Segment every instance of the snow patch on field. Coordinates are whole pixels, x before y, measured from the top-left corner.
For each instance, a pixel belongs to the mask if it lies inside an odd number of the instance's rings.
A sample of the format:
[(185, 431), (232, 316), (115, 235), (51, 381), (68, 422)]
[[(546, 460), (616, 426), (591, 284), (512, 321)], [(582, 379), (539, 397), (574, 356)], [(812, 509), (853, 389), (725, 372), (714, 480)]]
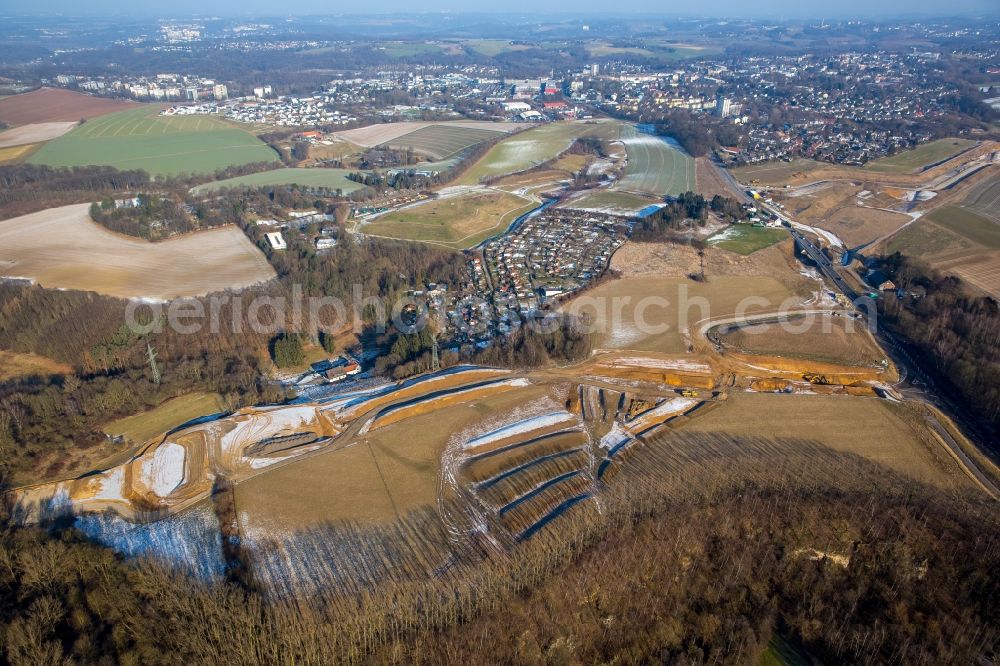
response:
[(467, 441), (464, 445), (465, 449), (473, 448), (499, 440), (565, 423), (575, 422), (575, 417), (567, 412), (560, 411), (529, 418), (515, 422)]
[(312, 406), (299, 406), (297, 407), (279, 407), (269, 411), (258, 414), (248, 415), (242, 420), (236, 421), (235, 427), (223, 436), (220, 440), (220, 446), (223, 453), (234, 453), (248, 444), (277, 435), (286, 430), (291, 430), (312, 424), (316, 418), (316, 408)]
[(738, 239), (742, 234), (741, 228), (735, 225), (730, 225), (723, 230), (709, 237), (705, 242), (713, 244), (729, 240)]
[(449, 440), (449, 446), (457, 444), (456, 449), (461, 450), (466, 448), (466, 443), (511, 425), (556, 412), (563, 408), (548, 396), (542, 399), (516, 408), (501, 415), (480, 422), (452, 436)]
[(75, 520), (75, 527), (91, 539), (127, 557), (150, 557), (203, 580), (214, 580), (220, 578), (225, 570), (222, 555), (222, 538), (218, 526), (218, 521), (208, 504), (204, 503), (198, 507), (155, 522), (136, 524), (110, 513), (79, 515)]
[(166, 497), (183, 483), (185, 475), (185, 467), (186, 449), (182, 445), (171, 442), (167, 442), (157, 448), (151, 457), (144, 459), (141, 464), (140, 471), (143, 482), (160, 497)]
[(630, 439), (630, 434), (616, 422), (613, 426), (611, 430), (602, 437), (599, 443), (599, 447), (605, 449), (610, 450), (627, 440)]
[(612, 360), (611, 367), (638, 367), (651, 368), (710, 374), (712, 370), (710, 366), (704, 363), (682, 359), (659, 359), (644, 357), (628, 357)]
[(100, 476), (95, 480), (99, 485), (95, 493), (87, 499), (96, 500), (123, 501), (122, 493), (124, 482), (124, 466), (118, 466)]
[(254, 469), (260, 469), (265, 468), (277, 463), (296, 457), (296, 455), (288, 455), (288, 456), (265, 458), (255, 458), (250, 462), (250, 466)]
[(680, 397), (667, 400), (654, 408), (638, 416), (636, 420), (644, 420), (668, 416), (677, 413), (681, 413), (698, 404), (698, 400)]
[(607, 344), (618, 348), (625, 347), (645, 339), (646, 334), (639, 330), (639, 327), (630, 325), (624, 322), (619, 322), (614, 325), (614, 329), (607, 332)]

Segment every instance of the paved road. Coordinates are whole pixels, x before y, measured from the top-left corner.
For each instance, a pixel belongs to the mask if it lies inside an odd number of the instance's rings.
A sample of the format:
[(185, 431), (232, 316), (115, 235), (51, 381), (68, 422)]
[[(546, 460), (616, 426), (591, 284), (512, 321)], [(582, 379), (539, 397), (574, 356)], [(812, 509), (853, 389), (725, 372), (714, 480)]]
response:
[[(965, 435), (982, 449), (996, 455), (996, 442), (988, 430), (975, 415), (971, 414), (968, 409), (933, 377), (924, 371), (922, 363), (913, 357), (898, 336), (871, 320), (871, 313), (875, 311), (873, 302), (869, 307), (867, 297), (858, 295), (839, 275), (830, 261), (813, 242), (799, 232), (793, 230), (792, 234), (797, 244), (817, 265), (823, 274), (829, 278), (855, 305), (855, 309), (861, 313), (869, 322), (870, 327), (883, 348), (906, 378), (899, 390), (908, 397), (933, 404), (951, 417), (959, 426)], [(964, 461), (969, 459), (950, 436), (942, 437), (958, 458)], [(970, 469), (977, 478), (983, 477), (981, 472), (970, 460), (967, 464), (971, 465)]]

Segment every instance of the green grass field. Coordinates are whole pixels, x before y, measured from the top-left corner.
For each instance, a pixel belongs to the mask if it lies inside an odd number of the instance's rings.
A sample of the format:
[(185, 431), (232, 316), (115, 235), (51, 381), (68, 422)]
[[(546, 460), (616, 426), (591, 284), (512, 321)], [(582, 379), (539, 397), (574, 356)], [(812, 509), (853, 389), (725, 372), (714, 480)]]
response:
[(29, 163), (59, 166), (109, 165), (120, 169), (143, 169), (153, 175), (168, 176), (183, 172), (196, 173), (210, 172), (230, 166), (258, 162), (278, 161), (275, 152), (251, 134), (220, 119), (208, 116), (191, 116), (169, 117), (158, 115), (159, 107), (143, 106), (88, 121), (67, 134), (47, 143), (29, 159)]
[(707, 242), (712, 245), (743, 255), (748, 255), (777, 243), (789, 237), (785, 229), (757, 227), (746, 224), (739, 225), (733, 225), (709, 238)]
[(433, 201), (393, 212), (366, 224), (360, 230), (364, 233), (379, 236), (432, 243), (455, 249), (472, 247), (503, 230), (521, 214), (532, 209), (536, 204), (515, 195), (493, 191), (487, 191)]
[(356, 191), (364, 186), (345, 177), (351, 170), (326, 168), (283, 168), (203, 184), (191, 190), (196, 194), (215, 191), (228, 187), (260, 187), (278, 185), (297, 185), (305, 187), (326, 188), (332, 190), (340, 189), (345, 193)]
[(161, 433), (166, 432), (190, 420), (222, 411), (220, 395), (212, 393), (191, 393), (167, 400), (151, 410), (135, 415), (116, 420), (104, 426), (103, 431), (111, 435), (122, 435), (135, 444), (140, 444)]
[(928, 218), (934, 223), (950, 231), (989, 249), (1000, 249), (1000, 224), (996, 223), (962, 207), (952, 206), (946, 206), (934, 211)]
[(497, 177), (529, 169), (555, 157), (569, 146), (573, 139), (583, 136), (597, 136), (610, 139), (617, 139), (620, 126), (620, 122), (584, 123), (557, 122), (538, 126), (504, 140), (492, 147), (485, 156), (464, 173), (458, 184), (477, 184), (482, 178)]
[(628, 161), (624, 177), (614, 186), (620, 190), (646, 193), (659, 196), (668, 194), (675, 195), (696, 189), (695, 161), (678, 147), (661, 137), (642, 133), (633, 126), (625, 126), (622, 130), (622, 137), (628, 156)]
[(939, 139), (919, 146), (911, 150), (904, 151), (895, 155), (870, 162), (864, 167), (868, 170), (881, 173), (903, 173), (917, 170), (923, 167), (951, 157), (975, 145), (975, 141), (963, 139)]

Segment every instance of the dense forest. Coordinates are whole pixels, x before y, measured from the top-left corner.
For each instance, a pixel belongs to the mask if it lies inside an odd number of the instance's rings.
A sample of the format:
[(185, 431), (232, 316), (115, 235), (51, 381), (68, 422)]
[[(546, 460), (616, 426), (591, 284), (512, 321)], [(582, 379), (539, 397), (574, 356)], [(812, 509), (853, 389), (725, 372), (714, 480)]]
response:
[(994, 299), (984, 296), (970, 296), (958, 278), (942, 275), (919, 260), (896, 253), (882, 258), (878, 264), (907, 295), (900, 296), (889, 292), (879, 303), (879, 313), (894, 331), (910, 342), (927, 364), (956, 389), (963, 401), (976, 413), (991, 422), (996, 432), (1000, 427), (1000, 308)]
[[(1000, 536), (994, 507), (951, 498), (849, 457), (798, 460), (795, 472), (821, 465), (820, 484), (798, 483), (796, 473), (776, 484), (742, 475), (732, 460), (724, 467), (732, 476), (722, 487), (643, 473), (644, 466), (658, 463), (656, 445), (640, 451), (607, 493), (602, 512), (574, 512), (500, 558), (483, 560), (469, 554), (452, 563), (439, 578), (379, 583), (357, 597), (329, 588), (326, 600), (268, 598), (253, 585), (253, 561), (244, 574), (209, 585), (166, 572), (153, 562), (128, 563), (69, 530), (57, 534), (0, 525), (0, 659), (15, 666), (57, 663), (229, 664), (426, 663), (570, 664), (575, 663), (755, 663), (774, 639), (790, 647), (802, 662), (938, 664), (987, 663), (996, 658), (1000, 636), (995, 620), (1000, 610)], [(834, 489), (851, 477), (867, 491)]]

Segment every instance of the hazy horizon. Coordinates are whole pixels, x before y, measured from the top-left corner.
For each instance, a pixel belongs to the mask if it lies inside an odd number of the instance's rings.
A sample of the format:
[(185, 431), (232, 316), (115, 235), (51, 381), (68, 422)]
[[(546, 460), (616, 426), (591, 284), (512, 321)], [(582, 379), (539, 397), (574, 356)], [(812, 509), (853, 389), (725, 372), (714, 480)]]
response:
[(482, 11), (480, 7), (461, 0), (434, 0), (424, 3), (417, 9), (410, 3), (399, 0), (386, 0), (375, 7), (341, 3), (328, 3), (321, 0), (291, 0), (281, 5), (282, 12), (276, 12), (274, 3), (263, 0), (247, 0), (236, 3), (226, 0), (178, 0), (170, 4), (168, 12), (164, 7), (138, 6), (131, 0), (100, 0), (82, 5), (72, 0), (10, 0), (2, 15), (45, 16), (63, 15), (68, 16), (125, 15), (140, 17), (217, 16), (222, 17), (259, 16), (360, 15), (425, 15), (438, 13), (472, 15), (515, 14), (608, 17), (635, 15), (720, 18), (800, 19), (901, 18), (1000, 15), (1000, 7), (991, 0), (957, 0), (944, 9), (940, 3), (929, 0), (846, 0), (836, 5), (809, 5), (793, 0), (766, 0), (752, 5), (735, 0), (717, 0), (708, 6), (681, 2), (651, 2), (647, 0), (620, 0), (610, 10), (607, 3), (596, 0), (534, 2), (519, 0), (504, 4), (504, 11)]

